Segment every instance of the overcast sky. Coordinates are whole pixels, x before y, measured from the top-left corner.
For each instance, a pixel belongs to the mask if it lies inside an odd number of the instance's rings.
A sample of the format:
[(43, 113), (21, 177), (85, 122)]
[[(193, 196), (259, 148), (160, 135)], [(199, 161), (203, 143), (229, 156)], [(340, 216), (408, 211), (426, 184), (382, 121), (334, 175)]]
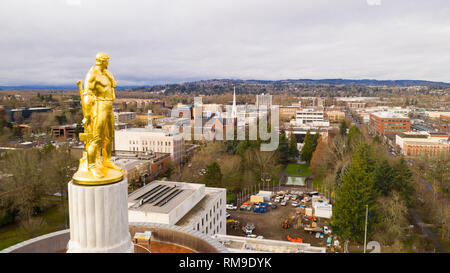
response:
[(318, 79), (326, 78), (377, 79), (412, 79), (450, 82), (450, 1), (446, 0), (196, 0), (123, 0), (118, 1), (98, 0), (0, 0), (0, 85), (17, 85), (38, 84), (61, 85), (74, 84), (79, 79), (83, 79), (90, 66), (95, 63), (95, 54), (102, 51), (111, 54), (110, 69), (120, 85), (138, 85), (217, 78), (256, 79), (270, 80), (307, 78)]

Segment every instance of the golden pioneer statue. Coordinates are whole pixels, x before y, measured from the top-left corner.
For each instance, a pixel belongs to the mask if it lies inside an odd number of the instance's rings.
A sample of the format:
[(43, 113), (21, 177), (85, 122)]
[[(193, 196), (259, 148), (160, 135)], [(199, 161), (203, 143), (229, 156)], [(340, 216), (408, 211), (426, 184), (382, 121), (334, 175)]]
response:
[(73, 181), (78, 184), (95, 185), (114, 183), (123, 179), (122, 170), (111, 161), (111, 156), (114, 137), (114, 126), (113, 103), (115, 96), (116, 81), (112, 75), (107, 69), (109, 62), (109, 55), (105, 53), (98, 53), (96, 56), (96, 65), (91, 68), (87, 74), (85, 79), (84, 90), (81, 81), (76, 82), (79, 88), (83, 114), (84, 133), (80, 133), (79, 138), (85, 142), (85, 150), (81, 159), (78, 170), (73, 177)]

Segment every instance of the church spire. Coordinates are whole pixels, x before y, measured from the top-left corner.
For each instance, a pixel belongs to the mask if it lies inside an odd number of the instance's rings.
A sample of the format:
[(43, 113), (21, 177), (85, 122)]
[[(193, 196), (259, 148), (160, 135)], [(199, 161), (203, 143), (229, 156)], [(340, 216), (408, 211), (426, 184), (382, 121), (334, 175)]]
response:
[(237, 112), (236, 101), (235, 88), (234, 86), (233, 100), (232, 113), (232, 117), (233, 119), (237, 118)]

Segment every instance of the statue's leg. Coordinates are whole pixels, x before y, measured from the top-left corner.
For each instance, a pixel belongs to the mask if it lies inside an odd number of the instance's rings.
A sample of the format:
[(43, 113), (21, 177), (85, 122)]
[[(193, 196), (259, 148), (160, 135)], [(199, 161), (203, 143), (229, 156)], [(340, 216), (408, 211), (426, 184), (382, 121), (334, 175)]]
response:
[(121, 168), (116, 165), (111, 161), (111, 157), (114, 138), (113, 139), (114, 133), (114, 117), (111, 108), (111, 112), (108, 115), (106, 119), (105, 128), (104, 144), (102, 153), (103, 155), (103, 166), (113, 169), (121, 171)]
[(102, 107), (102, 102), (98, 100), (98, 110), (94, 119), (93, 134), (93, 138), (89, 146), (88, 151), (88, 167), (91, 172), (95, 177), (100, 178), (104, 176), (100, 170), (96, 163), (96, 159), (98, 156), (102, 142), (102, 136), (104, 132), (105, 123), (104, 120), (104, 115)]

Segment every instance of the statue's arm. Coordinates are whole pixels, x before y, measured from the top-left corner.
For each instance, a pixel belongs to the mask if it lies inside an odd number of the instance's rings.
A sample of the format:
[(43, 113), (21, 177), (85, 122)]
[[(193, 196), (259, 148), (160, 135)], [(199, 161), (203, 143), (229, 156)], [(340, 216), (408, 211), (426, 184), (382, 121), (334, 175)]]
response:
[(88, 73), (86, 77), (85, 86), (85, 91), (88, 93), (92, 93), (90, 94), (96, 95), (95, 90), (96, 78), (96, 74), (94, 69), (91, 69)]
[(117, 83), (114, 78), (112, 74), (112, 73), (107, 70), (106, 69), (106, 73), (105, 73), (107, 77), (108, 77), (111, 82), (112, 90), (112, 95), (114, 101), (115, 99), (115, 89), (117, 85)]

